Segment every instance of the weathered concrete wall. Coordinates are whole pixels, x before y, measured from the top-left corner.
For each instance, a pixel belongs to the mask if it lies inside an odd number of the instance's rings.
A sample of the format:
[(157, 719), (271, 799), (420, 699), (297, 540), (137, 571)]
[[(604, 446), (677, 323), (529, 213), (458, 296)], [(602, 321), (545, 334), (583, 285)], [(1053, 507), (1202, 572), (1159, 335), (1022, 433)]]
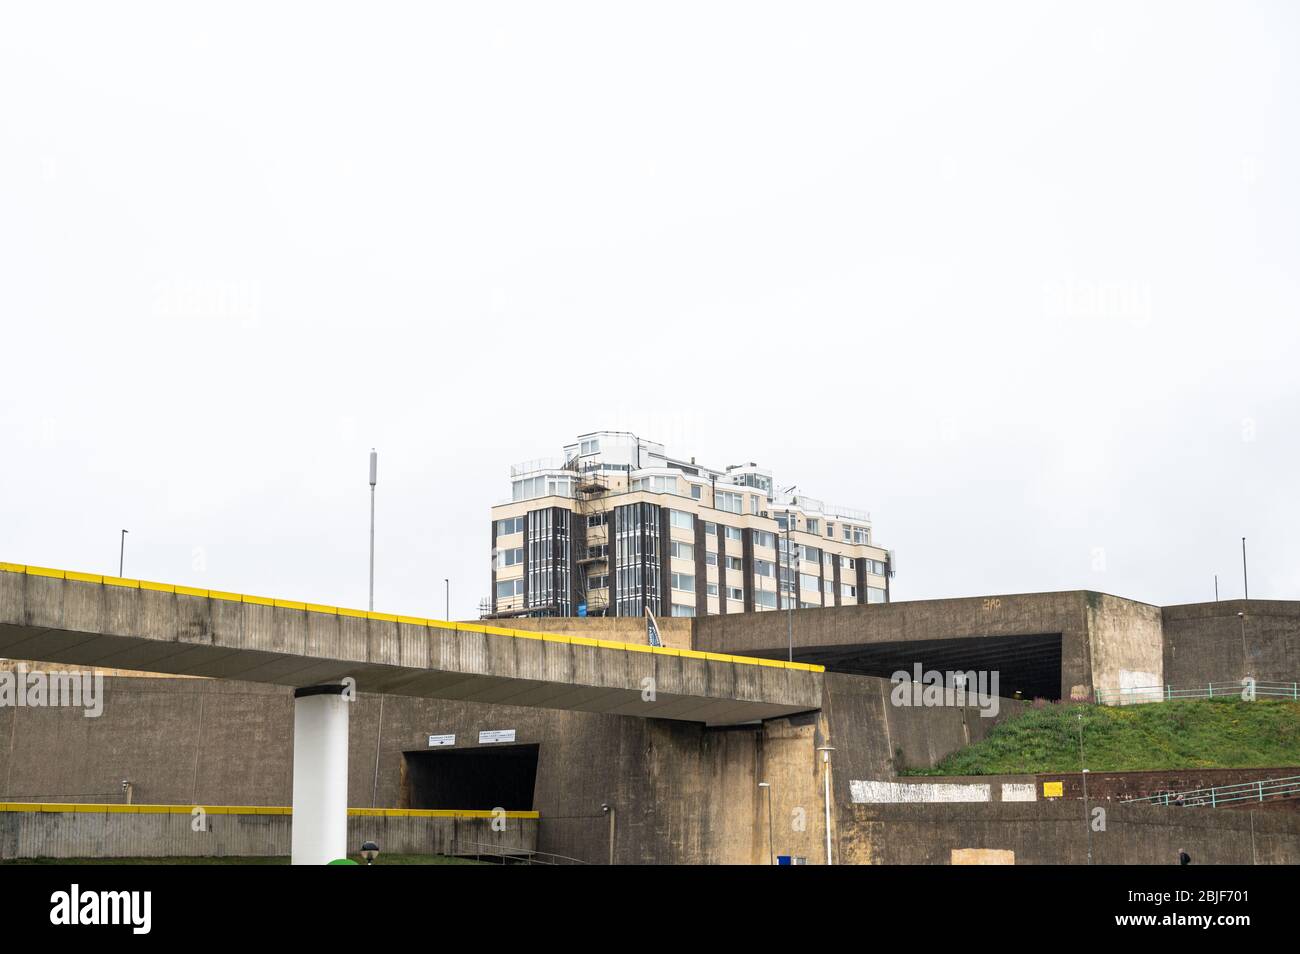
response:
[(1250, 674), (1260, 681), (1293, 682), (1300, 679), (1300, 601), (1232, 600), (1227, 601), (1164, 607), (1163, 612), (1165, 683), (1177, 687), (1190, 687), (1210, 683), (1235, 682)]
[[(849, 805), (839, 824), (842, 858), (846, 863), (905, 864), (949, 864), (954, 849), (997, 849), (1014, 851), (1016, 864), (1086, 864), (1088, 837), (1080, 801), (1026, 803)], [(1109, 805), (1105, 832), (1092, 832), (1093, 859), (1095, 864), (1175, 864), (1179, 848), (1186, 849), (1195, 864), (1300, 864), (1300, 816), (1262, 812), (1175, 809), (1158, 807)]]
[[(598, 639), (647, 645), (647, 628), (645, 618), (613, 617), (552, 617), (548, 618), (521, 618), (498, 621), (509, 628), (541, 632), (566, 633)], [(693, 639), (694, 619), (668, 617), (656, 620), (662, 641), (667, 647), (688, 649), (695, 648)]]
[[(350, 713), (349, 802), (353, 807), (403, 807), (405, 752), (427, 752), (430, 734), (456, 734), (458, 748), (475, 747), (481, 730), (515, 729), (517, 743), (540, 746), (533, 808), (542, 812), (538, 849), (594, 862), (608, 860), (609, 828), (602, 802), (616, 810), (616, 859), (620, 862), (762, 862), (768, 855), (766, 803), (757, 782), (772, 781), (776, 853), (815, 855), (824, 835), (812, 716), (773, 720), (762, 725), (712, 729), (692, 723), (362, 693)], [(72, 708), (0, 709), (0, 797), (10, 800), (40, 800), (116, 792), (124, 778), (133, 782), (136, 803), (288, 806), (292, 797), (292, 690), (223, 680), (185, 680), (106, 677), (103, 715), (91, 720)], [(794, 828), (795, 809), (804, 809), (804, 830)]]
[[(1061, 634), (1060, 697), (1089, 696), (1097, 685), (1118, 684), (1123, 670), (1159, 673), (1162, 667), (1160, 613), (1157, 607), (1088, 591), (1071, 591), (811, 609), (793, 612), (793, 639), (795, 647), (827, 647), (1054, 634)], [(785, 612), (703, 617), (695, 620), (696, 647), (706, 651), (761, 654), (779, 652), (787, 646), (787, 621)]]
[(985, 738), (992, 728), (1023, 710), (1026, 703), (1000, 698), (997, 716), (983, 717), (977, 708), (953, 706), (935, 707), (895, 706), (891, 700), (892, 683), (885, 678), (826, 673), (825, 706), (831, 741), (838, 748), (834, 756), (837, 799), (847, 804), (849, 779), (888, 779), (904, 768), (930, 768), (957, 750)]
[(1073, 696), (1087, 698), (1089, 690), (1114, 691), (1122, 688), (1158, 686), (1163, 684), (1162, 615), (1159, 607), (1118, 598), (1103, 593), (1085, 592), (1086, 626), (1091, 657), (1092, 685), (1073, 686), (1065, 698)]
[[(194, 831), (190, 812), (0, 811), (0, 859), (116, 857), (236, 857), (289, 856), (292, 820), (290, 814), (207, 814), (206, 830)], [(347, 845), (354, 855), (365, 841), (375, 841), (383, 852), (402, 854), (439, 854), (464, 853), (470, 844), (481, 844), (500, 851), (536, 848), (537, 820), (508, 818), (503, 831), (493, 831), (491, 818), (377, 817), (349, 817)]]

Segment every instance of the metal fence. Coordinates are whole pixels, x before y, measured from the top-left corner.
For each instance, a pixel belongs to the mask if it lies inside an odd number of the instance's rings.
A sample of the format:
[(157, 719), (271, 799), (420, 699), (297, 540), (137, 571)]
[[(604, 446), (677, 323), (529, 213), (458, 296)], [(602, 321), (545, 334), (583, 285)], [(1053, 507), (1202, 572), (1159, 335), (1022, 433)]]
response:
[(587, 862), (571, 857), (519, 847), (512, 847), (457, 839), (452, 853), (459, 857), (490, 861), (504, 864), (549, 865), (586, 865)]
[(1140, 798), (1126, 799), (1126, 803), (1163, 805), (1173, 807), (1217, 807), (1245, 802), (1253, 803), (1300, 797), (1300, 775), (1263, 780), (1176, 792), (1165, 792)]
[[(1231, 682), (1211, 682), (1191, 687), (1155, 686), (1135, 687), (1095, 691), (1095, 703), (1103, 705), (1121, 705), (1169, 701), (1177, 699), (1209, 699), (1248, 698), (1248, 686), (1239, 681)], [(1300, 682), (1256, 682), (1253, 686), (1253, 695), (1257, 698), (1278, 698), (1300, 701)]]

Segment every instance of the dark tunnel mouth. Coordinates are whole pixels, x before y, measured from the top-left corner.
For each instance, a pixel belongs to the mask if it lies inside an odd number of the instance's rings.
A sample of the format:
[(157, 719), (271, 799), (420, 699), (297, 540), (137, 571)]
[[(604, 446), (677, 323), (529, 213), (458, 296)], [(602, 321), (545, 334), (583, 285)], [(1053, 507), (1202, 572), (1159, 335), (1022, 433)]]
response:
[(540, 744), (506, 745), (408, 751), (403, 753), (405, 759), (403, 784), (406, 806), (412, 809), (529, 811), (533, 809)]
[(1022, 636), (983, 636), (835, 646), (795, 647), (794, 660), (824, 665), (829, 672), (892, 678), (896, 672), (905, 672), (911, 678), (918, 663), (922, 672), (999, 672), (998, 696), (1012, 699), (1018, 691), (1024, 700), (1041, 699), (1058, 702), (1061, 697), (1061, 633)]

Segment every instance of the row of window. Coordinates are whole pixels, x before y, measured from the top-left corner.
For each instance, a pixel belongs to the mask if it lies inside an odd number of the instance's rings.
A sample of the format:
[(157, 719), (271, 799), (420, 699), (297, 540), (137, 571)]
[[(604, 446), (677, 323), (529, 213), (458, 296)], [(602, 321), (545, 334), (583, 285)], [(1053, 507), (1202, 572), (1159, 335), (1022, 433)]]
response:
[(525, 517), (522, 515), (515, 517), (502, 519), (497, 521), (497, 535), (501, 536), (523, 531), (525, 524)]
[(527, 500), (545, 496), (556, 496), (573, 497), (573, 478), (568, 476), (547, 475), (543, 474), (535, 477), (525, 478), (514, 481), (512, 485), (512, 497), (514, 501)]
[(522, 596), (524, 592), (524, 582), (523, 578), (517, 578), (519, 579), (498, 581), (496, 585), (496, 595), (498, 599), (508, 599), (515, 596)]

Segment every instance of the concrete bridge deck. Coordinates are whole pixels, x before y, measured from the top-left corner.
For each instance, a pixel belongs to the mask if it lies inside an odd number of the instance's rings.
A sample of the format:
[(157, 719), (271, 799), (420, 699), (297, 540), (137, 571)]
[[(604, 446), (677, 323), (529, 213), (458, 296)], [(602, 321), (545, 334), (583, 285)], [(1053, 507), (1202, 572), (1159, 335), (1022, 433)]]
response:
[(821, 708), (823, 666), (427, 619), (0, 562), (0, 656), (60, 664), (131, 669), (179, 675), (234, 679), (300, 687), (355, 678), (358, 691), (701, 722), (712, 725), (738, 724)]

